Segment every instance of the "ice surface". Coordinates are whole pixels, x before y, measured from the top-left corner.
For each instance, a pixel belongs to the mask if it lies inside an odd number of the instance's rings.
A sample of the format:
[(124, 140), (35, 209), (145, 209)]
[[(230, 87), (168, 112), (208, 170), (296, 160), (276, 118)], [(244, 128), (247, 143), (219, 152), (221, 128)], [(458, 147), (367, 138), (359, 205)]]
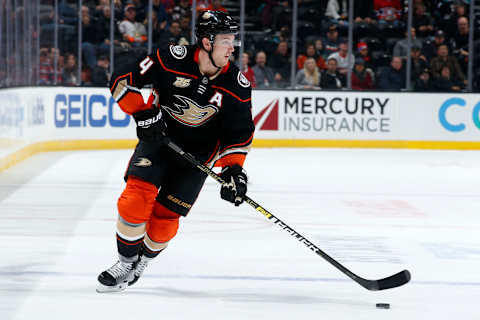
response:
[[(476, 304), (480, 299), (480, 151), (437, 151), (334, 149), (253, 149), (245, 165), (250, 178), (248, 195), (354, 272), (365, 278), (379, 279), (407, 268), (412, 272), (412, 281), (403, 287), (379, 292), (370, 292), (359, 286), (247, 205), (238, 208), (220, 199), (217, 183), (209, 179), (189, 216), (182, 220), (179, 232), (168, 248), (149, 267), (136, 285), (118, 294), (99, 294), (95, 292), (97, 274), (116, 261), (115, 227), (117, 199), (124, 186), (122, 178), (131, 150), (52, 153), (39, 154), (0, 174), (0, 319), (63, 319), (209, 319), (480, 319)], [(391, 303), (390, 310), (375, 309), (375, 303)]]

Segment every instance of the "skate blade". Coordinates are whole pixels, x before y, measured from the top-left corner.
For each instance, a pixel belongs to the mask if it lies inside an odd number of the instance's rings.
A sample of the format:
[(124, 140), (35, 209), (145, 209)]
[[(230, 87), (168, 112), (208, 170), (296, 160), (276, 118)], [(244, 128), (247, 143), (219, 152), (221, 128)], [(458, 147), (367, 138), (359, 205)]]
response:
[(99, 293), (107, 293), (120, 292), (124, 290), (128, 287), (128, 282), (124, 282), (115, 286), (106, 286), (100, 283), (98, 285), (96, 289), (96, 292)]

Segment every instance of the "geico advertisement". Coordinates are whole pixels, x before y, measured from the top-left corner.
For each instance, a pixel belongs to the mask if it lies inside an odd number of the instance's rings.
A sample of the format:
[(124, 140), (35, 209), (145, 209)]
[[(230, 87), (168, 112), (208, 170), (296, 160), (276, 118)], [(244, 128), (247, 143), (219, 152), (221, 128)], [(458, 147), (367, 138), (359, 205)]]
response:
[(395, 100), (387, 94), (377, 93), (363, 94), (359, 93), (329, 92), (307, 92), (253, 91), (252, 106), (257, 138), (299, 138), (322, 139), (328, 138), (333, 139), (358, 139), (367, 138), (384, 139), (393, 137), (394, 128)]
[(130, 125), (131, 117), (121, 111), (113, 98), (109, 93), (102, 94), (96, 93), (86, 94), (72, 93), (68, 94), (64, 93), (57, 93), (54, 98), (54, 102), (53, 106), (54, 112), (54, 123), (56, 128), (74, 127), (92, 127), (96, 128), (101, 127), (126, 127)]
[(49, 120), (48, 127), (54, 130), (55, 139), (135, 139), (135, 124), (131, 117), (123, 112), (113, 98), (107, 88), (48, 88), (48, 94), (44, 94), (45, 100), (45, 104), (48, 105), (46, 116)]

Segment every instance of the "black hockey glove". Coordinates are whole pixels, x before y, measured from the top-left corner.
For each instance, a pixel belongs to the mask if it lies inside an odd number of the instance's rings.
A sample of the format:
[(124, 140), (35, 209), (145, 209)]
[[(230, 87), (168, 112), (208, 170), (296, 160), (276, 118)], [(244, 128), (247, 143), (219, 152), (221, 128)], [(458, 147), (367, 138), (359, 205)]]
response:
[(153, 108), (145, 110), (140, 111), (133, 114), (133, 117), (136, 122), (137, 127), (136, 128), (137, 135), (140, 140), (148, 141), (152, 141), (163, 142), (165, 137), (166, 125), (163, 120), (161, 110), (157, 107), (153, 107)]
[(247, 191), (247, 177), (246, 173), (240, 165), (234, 165), (230, 167), (223, 167), (220, 177), (227, 182), (221, 186), (221, 198), (225, 200), (233, 203), (237, 206), (244, 202), (244, 197)]

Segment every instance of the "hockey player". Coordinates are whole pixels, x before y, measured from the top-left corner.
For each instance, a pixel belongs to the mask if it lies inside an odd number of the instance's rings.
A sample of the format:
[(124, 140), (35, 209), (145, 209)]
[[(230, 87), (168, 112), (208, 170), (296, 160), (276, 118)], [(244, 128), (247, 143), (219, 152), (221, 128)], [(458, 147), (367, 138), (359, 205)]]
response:
[[(251, 144), (254, 130), (251, 112), (251, 87), (249, 82), (235, 65), (229, 63), (229, 59), (238, 43), (235, 37), (238, 31), (238, 25), (228, 14), (218, 11), (206, 11), (201, 13), (196, 26), (197, 45), (191, 46), (171, 46), (145, 57), (132, 66), (123, 66), (111, 79), (111, 93), (123, 111), (132, 115), (136, 122), (139, 141), (128, 166), (125, 177), (126, 187), (118, 200), (117, 243), (119, 261), (98, 276), (98, 292), (121, 291), (138, 280), (150, 260), (156, 257), (176, 234), (179, 224), (179, 218), (187, 215), (195, 201), (206, 179), (206, 175), (185, 161), (165, 144), (165, 136), (208, 166), (222, 166), (221, 177), (230, 183), (221, 186), (220, 197), (237, 205), (242, 203), (247, 190), (247, 176), (242, 167)], [(146, 104), (139, 90), (146, 85), (153, 85), (152, 93)]]

